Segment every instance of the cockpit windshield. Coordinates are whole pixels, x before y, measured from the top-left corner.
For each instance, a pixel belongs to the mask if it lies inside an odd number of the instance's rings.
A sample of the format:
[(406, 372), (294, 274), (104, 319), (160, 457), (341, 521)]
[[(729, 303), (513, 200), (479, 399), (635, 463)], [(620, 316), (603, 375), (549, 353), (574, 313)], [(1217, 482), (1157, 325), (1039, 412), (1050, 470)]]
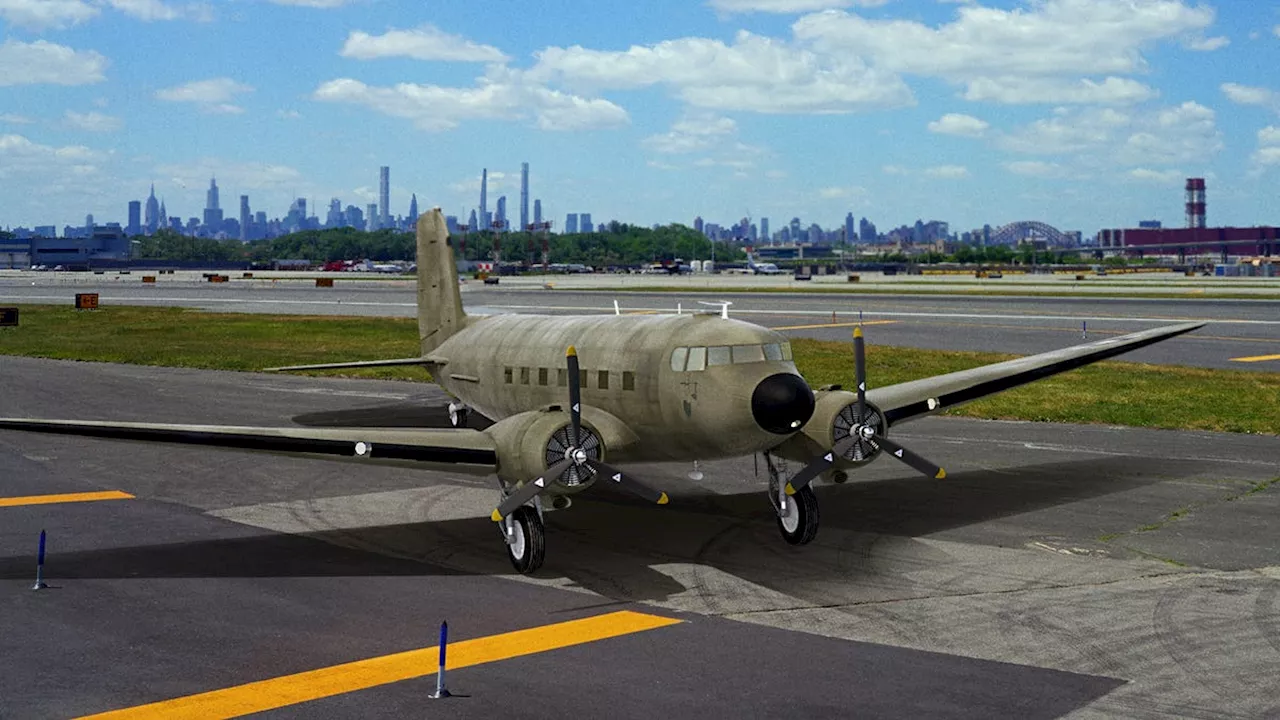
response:
[(789, 361), (793, 359), (790, 342), (779, 343), (700, 347), (679, 347), (674, 350), (671, 357), (671, 366), (674, 371), (696, 372), (705, 370), (709, 366)]

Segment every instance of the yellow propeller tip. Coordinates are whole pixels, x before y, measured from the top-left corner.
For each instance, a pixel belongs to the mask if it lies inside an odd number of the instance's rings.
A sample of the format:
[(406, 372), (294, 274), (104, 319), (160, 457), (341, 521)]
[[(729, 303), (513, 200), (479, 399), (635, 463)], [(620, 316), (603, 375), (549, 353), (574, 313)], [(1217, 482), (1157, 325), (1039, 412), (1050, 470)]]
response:
[(787, 483), (784, 489), (786, 495), (791, 496), (796, 494), (796, 489), (789, 483)]
[(566, 357), (575, 356), (577, 355), (576, 347), (571, 345), (567, 349), (566, 353)]
[(495, 522), (501, 522), (504, 518), (498, 509), (495, 509), (491, 515), (491, 519)]
[(854, 328), (853, 334), (855, 338), (861, 338), (863, 335), (861, 326)]
[(656, 503), (660, 505), (665, 505), (669, 503), (669, 499), (668, 495), (664, 492), (665, 493), (661, 493), (660, 497)]
[(946, 471), (940, 467), (934, 479), (946, 479)]

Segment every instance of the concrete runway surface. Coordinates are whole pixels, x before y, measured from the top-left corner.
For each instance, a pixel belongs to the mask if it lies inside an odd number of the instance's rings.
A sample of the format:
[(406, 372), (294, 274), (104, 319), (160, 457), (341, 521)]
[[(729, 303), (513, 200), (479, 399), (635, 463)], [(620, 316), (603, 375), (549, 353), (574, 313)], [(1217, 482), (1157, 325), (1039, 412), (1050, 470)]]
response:
[[(624, 312), (713, 310), (701, 302), (732, 301), (730, 315), (784, 330), (791, 335), (848, 341), (851, 324), (861, 319), (878, 323), (868, 329), (868, 342), (886, 345), (955, 350), (985, 350), (1029, 355), (1078, 343), (1086, 330), (1090, 340), (1188, 320), (1207, 320), (1211, 324), (1193, 334), (1126, 355), (1123, 360), (1225, 369), (1280, 370), (1280, 300), (995, 297), (928, 295), (855, 295), (747, 293), (645, 293), (485, 286), (472, 281), (463, 286), (463, 302), (473, 313), (542, 312), (570, 314), (612, 312), (615, 298)], [(213, 311), (410, 317), (417, 314), (413, 280), (338, 280), (336, 288), (317, 288), (302, 281), (238, 281), (222, 284), (175, 281), (143, 286), (133, 275), (114, 280), (106, 276), (72, 274), (75, 284), (45, 272), (0, 277), (0, 303), (72, 303), (75, 292), (99, 292), (101, 303), (194, 307)]]
[[(671, 493), (670, 507), (650, 508), (606, 489), (592, 489), (568, 510), (548, 513), (548, 563), (534, 578), (513, 575), (489, 514), (496, 495), (490, 478), (219, 450), (0, 432), (0, 718), (65, 717), (129, 707), (433, 645), (441, 619), (463, 640), (629, 610), (682, 623), (453, 671), (449, 687), (464, 697), (432, 702), (434, 658), (412, 679), (334, 694), (269, 712), (270, 717), (458, 716), (703, 717), (1273, 717), (1280, 712), (1280, 531), (1275, 522), (1280, 496), (1280, 444), (1272, 437), (934, 418), (903, 426), (894, 436), (949, 469), (947, 481), (926, 480), (883, 458), (842, 486), (819, 486), (823, 526), (814, 544), (794, 549), (780, 539), (751, 459), (706, 463), (700, 484), (686, 479), (687, 466), (639, 465), (634, 472)], [(430, 385), (0, 358), (0, 416), (284, 425), (341, 411), (406, 417), (444, 401)], [(3, 498), (103, 490), (124, 490), (134, 500), (5, 506)], [(40, 529), (49, 530), (48, 591), (30, 592)], [(322, 682), (302, 676), (301, 692), (323, 693)]]

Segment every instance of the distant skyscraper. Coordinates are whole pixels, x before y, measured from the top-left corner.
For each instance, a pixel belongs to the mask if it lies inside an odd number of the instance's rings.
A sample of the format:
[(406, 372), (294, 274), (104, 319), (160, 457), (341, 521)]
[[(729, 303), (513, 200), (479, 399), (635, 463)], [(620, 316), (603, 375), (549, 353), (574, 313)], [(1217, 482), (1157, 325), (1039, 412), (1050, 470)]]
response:
[(480, 192), (480, 202), (479, 213), (480, 219), (486, 223), (484, 227), (478, 228), (472, 228), (484, 230), (488, 229), (487, 218), (488, 218), (487, 197), (487, 167), (482, 170), (482, 180)]
[(368, 203), (366, 210), (366, 231), (372, 231), (377, 230), (379, 226), (379, 218), (378, 205), (374, 203)]
[(865, 243), (876, 243), (878, 233), (874, 224), (868, 218), (864, 217), (860, 222), (859, 229), (860, 240)]
[(365, 220), (363, 211), (359, 208), (353, 205), (348, 205), (345, 210), (344, 215), (344, 222), (347, 227), (362, 229), (365, 227)]
[(167, 215), (167, 212), (163, 198), (159, 205), (158, 215), (159, 219), (159, 227), (163, 228), (166, 227), (172, 227), (172, 224)]
[(408, 223), (411, 227), (415, 226), (419, 215), (418, 204), (416, 198), (416, 192), (411, 197), (411, 201), (409, 211), (409, 215), (407, 219)]
[(694, 230), (699, 233), (704, 233), (704, 222), (700, 215), (694, 218), (693, 226)]
[(128, 226), (126, 230), (127, 234), (132, 235), (136, 235), (141, 234), (142, 229), (141, 222), (141, 201), (129, 201), (128, 206)]
[(520, 217), (520, 231), (525, 230), (529, 224), (529, 164), (524, 161), (521, 165)]
[(801, 238), (801, 222), (798, 217), (794, 217), (790, 223), (790, 235), (792, 243), (799, 243)]
[(534, 215), (533, 223), (539, 225), (543, 222), (542, 207), (540, 199), (534, 199), (533, 213)]
[(240, 195), (240, 202), (239, 216), (240, 220), (240, 240), (243, 242), (248, 241), (251, 237), (252, 214), (251, 214), (248, 195)]
[(851, 243), (855, 241), (858, 236), (855, 233), (855, 221), (852, 212), (846, 214), (845, 223), (845, 233), (844, 242)]
[(149, 197), (146, 202), (144, 220), (146, 231), (149, 233), (153, 233), (164, 224), (158, 202), (154, 192), (154, 184), (152, 184)]
[(769, 242), (771, 238), (769, 230), (769, 221), (768, 217), (762, 217), (760, 221), (759, 230), (760, 242)]
[(222, 223), (223, 215), (219, 202), (219, 192), (215, 178), (211, 178), (210, 188), (207, 192), (207, 200), (203, 218), (203, 223), (207, 233), (211, 235), (216, 233), (220, 230)]
[(379, 202), (379, 208), (378, 221), (379, 227), (387, 227), (391, 225), (389, 203), (389, 166), (382, 166), (380, 169)]
[(495, 216), (494, 220), (498, 222), (503, 229), (510, 231), (511, 229), (508, 223), (506, 204), (506, 196), (500, 196), (497, 201)]
[(85, 227), (91, 237), (95, 225), (94, 218), (92, 214), (87, 214), (86, 216)]
[(477, 213), (475, 209), (472, 209), (469, 216), (468, 225), (470, 231), (475, 231), (479, 229), (478, 224)]
[(567, 234), (575, 234), (579, 232), (579, 216), (575, 213), (570, 213), (566, 215), (566, 219), (564, 232)]
[(325, 226), (329, 228), (334, 228), (342, 226), (345, 222), (345, 218), (343, 212), (340, 200), (332, 197), (326, 219)]
[(595, 229), (593, 225), (590, 213), (579, 213), (579, 231), (585, 233), (592, 233)]

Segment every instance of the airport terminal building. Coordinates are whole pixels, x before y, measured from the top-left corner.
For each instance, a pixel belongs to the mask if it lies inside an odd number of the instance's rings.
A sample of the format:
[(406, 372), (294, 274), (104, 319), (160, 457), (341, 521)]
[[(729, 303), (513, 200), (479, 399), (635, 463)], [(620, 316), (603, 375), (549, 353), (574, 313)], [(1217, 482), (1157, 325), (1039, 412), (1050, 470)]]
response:
[(50, 237), (35, 235), (26, 238), (0, 240), (0, 269), (26, 269), (34, 266), (63, 267), (67, 269), (87, 269), (98, 261), (127, 261), (131, 254), (131, 242), (117, 222), (104, 225), (96, 225), (91, 232), (79, 237)]

